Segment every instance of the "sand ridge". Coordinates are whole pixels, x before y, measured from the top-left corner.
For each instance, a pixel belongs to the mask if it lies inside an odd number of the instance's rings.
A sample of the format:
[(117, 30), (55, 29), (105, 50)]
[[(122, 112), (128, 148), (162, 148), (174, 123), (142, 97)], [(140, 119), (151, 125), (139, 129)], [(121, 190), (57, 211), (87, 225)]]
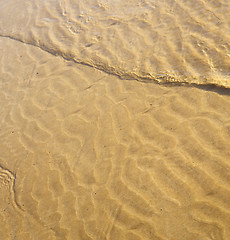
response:
[[(0, 184), (1, 197), (0, 222), (0, 239), (60, 239), (135, 240), (155, 239), (159, 240), (228, 239), (230, 235), (229, 174), (230, 102), (229, 95), (194, 88), (164, 86), (152, 83), (145, 83), (121, 79), (89, 67), (80, 65), (49, 54), (35, 47), (9, 39), (0, 38), (1, 68), (0, 100), (1, 104), (0, 146), (1, 183), (5, 181), (9, 184)], [(12, 193), (12, 182), (14, 182), (14, 198), (10, 197)]]
[(204, 84), (214, 84), (220, 86), (229, 87), (229, 68), (230, 62), (229, 49), (229, 20), (228, 15), (230, 8), (230, 3), (224, 0), (218, 1), (195, 0), (189, 1), (176, 0), (156, 1), (138, 1), (134, 0), (126, 2), (120, 1), (106, 1), (102, 0), (78, 1), (67, 0), (53, 1), (26, 1), (22, 3), (18, 0), (10, 0), (0, 6), (1, 21), (0, 30), (0, 36), (12, 38), (38, 47), (48, 52), (76, 62), (91, 66), (109, 73), (117, 75), (125, 79), (136, 79), (142, 81), (173, 82)]

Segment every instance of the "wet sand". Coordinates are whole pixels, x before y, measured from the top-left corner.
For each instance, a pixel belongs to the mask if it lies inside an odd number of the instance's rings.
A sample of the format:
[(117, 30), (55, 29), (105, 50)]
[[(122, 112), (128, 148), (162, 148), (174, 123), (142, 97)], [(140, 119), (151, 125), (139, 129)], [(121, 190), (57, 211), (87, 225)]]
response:
[[(56, 46), (52, 40), (45, 45), (41, 44), (44, 35), (37, 35), (40, 44), (28, 43), (26, 33), (33, 28), (24, 29), (24, 37), (20, 40), (16, 33), (20, 29), (15, 28), (11, 35), (0, 38), (0, 202), (0, 240), (16, 239), (24, 240), (156, 240), (229, 240), (230, 234), (230, 90), (222, 87), (191, 85), (159, 84), (152, 80), (139, 77), (135, 78), (107, 71), (102, 64), (98, 66), (77, 63), (76, 55), (63, 55), (66, 38), (63, 42), (61, 55), (50, 50), (50, 46)], [(1, 10), (14, 5), (9, 1)], [(24, 2), (26, 10), (31, 3)], [(224, 86), (222, 77), (218, 84)], [(10, 31), (8, 25), (3, 31)], [(86, 52), (79, 57), (88, 56)], [(5, 22), (6, 15), (0, 21)], [(47, 29), (43, 27), (38, 31)], [(122, 63), (121, 58), (117, 63)]]
[(24, 1), (18, 0), (10, 0), (0, 5), (0, 13), (1, 19), (0, 36), (14, 39), (18, 41), (33, 45), (52, 54), (57, 55), (69, 60), (88, 65), (123, 78), (137, 79), (141, 81), (170, 82), (177, 82), (201, 84), (215, 84), (221, 86), (230, 87), (230, 43), (230, 21), (229, 17), (230, 7), (229, 0), (165, 0), (161, 1), (145, 0), (131, 0), (127, 1), (117, 0), (57, 0)]

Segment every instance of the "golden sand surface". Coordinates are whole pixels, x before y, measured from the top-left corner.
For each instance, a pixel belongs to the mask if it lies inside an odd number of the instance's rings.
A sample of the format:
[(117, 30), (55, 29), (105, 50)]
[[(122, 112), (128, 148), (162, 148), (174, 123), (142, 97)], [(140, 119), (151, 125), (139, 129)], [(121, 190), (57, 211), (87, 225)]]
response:
[(211, 83), (216, 85), (230, 87), (230, 16), (230, 0), (127, 0), (47, 0), (8, 0), (0, 2), (0, 35), (33, 45), (51, 53), (79, 63), (83, 63), (124, 78), (163, 82), (185, 82), (199, 84)]
[[(162, 19), (158, 31), (162, 26), (169, 27), (174, 32), (168, 25), (164, 13), (169, 6), (183, 6), (183, 12), (193, 8), (189, 1), (140, 1), (139, 6), (134, 5), (135, 1), (101, 1), (95, 2), (106, 9), (108, 18), (104, 19), (93, 1), (29, 1), (10, 0), (0, 3), (0, 181), (0, 240), (226, 240), (230, 239), (230, 89), (225, 87), (164, 84), (158, 84), (155, 77), (146, 79), (144, 75), (151, 67), (153, 75), (165, 70), (174, 71), (181, 67), (183, 77), (189, 72), (194, 78), (184, 78), (188, 83), (215, 83), (222, 86), (230, 86), (227, 80), (229, 72), (228, 60), (224, 57), (228, 43), (222, 45), (228, 38), (229, 19), (224, 20), (219, 30), (212, 24), (214, 20), (212, 9), (220, 20), (225, 17), (230, 5), (227, 1), (192, 1), (197, 3), (187, 20), (195, 19), (200, 4), (207, 6), (203, 16), (210, 17), (210, 21), (206, 22), (213, 32), (208, 40), (202, 39), (203, 43), (215, 55), (195, 55), (207, 63), (218, 59), (215, 71), (209, 68), (206, 72), (198, 60), (192, 71), (188, 62), (196, 61), (196, 58), (185, 58), (182, 66), (168, 50), (168, 61), (159, 53), (152, 51), (153, 57), (159, 60), (159, 64), (153, 62), (141, 73), (141, 62), (147, 66), (151, 51), (140, 43), (130, 50), (136, 57), (129, 61), (125, 41), (129, 41), (126, 36), (138, 41), (144, 32), (148, 35), (148, 31), (143, 29), (137, 32), (139, 37), (129, 35), (133, 27), (136, 9), (141, 9), (138, 16), (154, 17), (150, 3), (159, 8)], [(88, 38), (93, 31), (90, 24), (98, 18), (100, 25), (94, 25), (96, 35), (100, 29), (106, 31), (99, 34), (106, 38), (111, 34), (110, 28), (100, 24), (110, 22), (110, 18), (120, 20), (120, 23), (111, 22), (111, 26), (121, 26), (111, 37), (110, 45), (105, 45), (106, 40), (97, 39), (92, 45)], [(84, 30), (78, 36), (83, 39), (71, 38), (72, 31), (77, 29), (76, 9), (80, 9)], [(165, 33), (165, 40), (172, 43), (170, 49), (177, 52), (178, 58), (182, 58), (183, 52), (174, 49), (173, 35)], [(196, 45), (188, 41), (188, 54), (194, 54)], [(128, 27), (121, 21), (122, 17), (130, 22)], [(198, 77), (205, 73), (206, 82)], [(111, 49), (116, 40), (118, 49)], [(126, 11), (118, 8), (126, 4)], [(186, 20), (184, 14), (178, 21)], [(158, 66), (163, 69), (159, 71), (153, 68)], [(83, 50), (82, 43), (88, 44)], [(15, 14), (7, 15), (7, 11)], [(134, 75), (129, 73), (132, 68)], [(181, 81), (177, 75), (176, 81)], [(67, 9), (60, 13), (60, 9)], [(94, 14), (98, 17), (90, 18)], [(189, 71), (184, 69), (185, 64)]]

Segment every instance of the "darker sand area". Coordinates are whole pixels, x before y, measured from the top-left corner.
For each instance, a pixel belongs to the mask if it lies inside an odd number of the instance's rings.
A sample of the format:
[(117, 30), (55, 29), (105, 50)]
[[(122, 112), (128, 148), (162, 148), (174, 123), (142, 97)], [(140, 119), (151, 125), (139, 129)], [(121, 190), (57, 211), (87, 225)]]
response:
[(132, 80), (123, 80), (90, 67), (80, 65), (52, 55), (37, 48), (10, 39), (0, 38), (0, 45), (0, 164), (0, 240), (41, 240), (210, 240), (228, 240), (230, 236), (230, 102), (229, 90), (213, 89), (213, 91), (185, 86), (165, 86), (152, 83), (144, 83)]

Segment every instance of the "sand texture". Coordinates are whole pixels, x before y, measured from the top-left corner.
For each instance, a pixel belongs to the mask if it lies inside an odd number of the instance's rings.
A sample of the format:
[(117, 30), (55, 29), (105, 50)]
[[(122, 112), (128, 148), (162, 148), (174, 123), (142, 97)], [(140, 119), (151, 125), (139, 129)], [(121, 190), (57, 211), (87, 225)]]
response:
[(221, 86), (230, 87), (230, 20), (229, 16), (230, 10), (230, 0), (164, 0), (160, 1), (152, 0), (131, 0), (127, 1), (119, 0), (38, 0), (8, 0), (0, 2), (0, 35), (36, 46), (55, 55), (61, 56), (67, 59), (95, 67), (109, 73), (115, 74), (125, 79), (130, 78), (145, 81), (172, 82), (180, 82), (200, 84), (215, 84)]
[[(225, 57), (228, 48), (229, 12), (229, 1), (214, 1), (139, 1), (138, 7), (135, 1), (60, 1), (25, 1), (9, 0), (0, 2), (0, 81), (0, 240), (230, 240), (230, 93), (228, 77), (229, 71), (229, 58)], [(173, 80), (180, 81), (179, 74), (185, 83), (214, 83), (223, 87), (207, 85), (157, 84), (154, 75), (167, 70), (170, 76), (177, 75)], [(151, 36), (160, 31), (162, 36), (152, 43)], [(200, 33), (202, 25), (209, 27), (210, 34)], [(199, 52), (196, 42), (201, 41), (205, 50)], [(205, 68), (201, 63), (214, 64), (215, 69)], [(183, 39), (178, 38), (176, 31), (183, 31)], [(144, 24), (145, 17), (147, 26), (143, 25), (137, 31), (138, 22)], [(175, 49), (178, 43), (185, 44), (183, 48)], [(128, 41), (134, 41), (133, 45), (127, 46)], [(199, 16), (197, 9), (204, 10)], [(152, 75), (147, 80), (145, 74)], [(208, 82), (203, 81), (201, 74)], [(165, 48), (167, 41), (169, 49)]]
[(13, 40), (1, 39), (1, 73), (0, 98), (1, 102), (0, 153), (0, 197), (0, 239), (95, 239), (166, 240), (170, 239), (183, 240), (215, 240), (230, 239), (230, 176), (229, 172), (230, 146), (230, 96), (195, 88), (162, 86), (152, 83), (144, 83), (119, 79), (89, 67), (66, 61), (59, 57), (55, 57), (37, 48), (23, 44)]

